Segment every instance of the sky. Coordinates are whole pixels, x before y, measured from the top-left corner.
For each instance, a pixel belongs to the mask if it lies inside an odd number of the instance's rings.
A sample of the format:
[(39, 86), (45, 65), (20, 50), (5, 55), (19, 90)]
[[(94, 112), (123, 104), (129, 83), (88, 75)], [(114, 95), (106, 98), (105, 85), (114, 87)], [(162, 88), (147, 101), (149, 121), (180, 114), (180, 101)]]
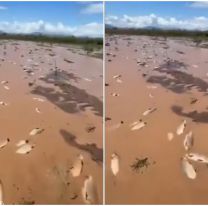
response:
[(198, 30), (208, 30), (208, 1), (201, 2), (199, 1), (195, 2), (185, 1), (177, 2), (171, 1), (173, 2), (107, 2), (105, 7), (106, 11), (105, 23), (114, 26), (118, 27), (137, 28), (152, 27), (177, 29)]
[(59, 1), (55, 2), (4, 2), (0, 1), (0, 31), (11, 33), (25, 33), (23, 34), (38, 32), (49, 34), (68, 35), (81, 36), (98, 37), (102, 37), (103, 33), (103, 6), (102, 2), (63, 2)]

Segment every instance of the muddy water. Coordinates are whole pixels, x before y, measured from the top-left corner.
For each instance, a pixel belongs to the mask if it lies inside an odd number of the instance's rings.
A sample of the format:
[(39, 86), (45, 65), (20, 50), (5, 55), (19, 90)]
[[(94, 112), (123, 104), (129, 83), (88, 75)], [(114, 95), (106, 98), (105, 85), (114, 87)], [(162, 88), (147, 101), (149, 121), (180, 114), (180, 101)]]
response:
[[(106, 42), (110, 44), (106, 49), (106, 117), (112, 118), (106, 122), (106, 202), (111, 204), (195, 204), (208, 203), (208, 198), (207, 194), (208, 188), (206, 181), (208, 177), (208, 170), (207, 165), (195, 162), (191, 162), (197, 172), (197, 178), (193, 180), (188, 178), (182, 170), (181, 159), (186, 153), (183, 144), (185, 134), (192, 130), (194, 137), (194, 144), (190, 151), (200, 153), (208, 156), (207, 130), (208, 116), (207, 100), (208, 78), (206, 74), (208, 71), (208, 49), (197, 47), (191, 41), (184, 39), (159, 38), (140, 36), (108, 36)], [(114, 152), (118, 155), (120, 164), (119, 173), (115, 176), (112, 174), (110, 166), (111, 156)], [(136, 162), (136, 158), (141, 159), (148, 158), (148, 164), (136, 171), (132, 169), (131, 165)], [(148, 124), (140, 130), (131, 131), (130, 124), (141, 119)], [(175, 133), (177, 128), (185, 118), (188, 123), (182, 135), (179, 136)], [(149, 108), (156, 108), (156, 111), (146, 116), (141, 115)], [(167, 132), (172, 132), (175, 137), (170, 141), (167, 139)], [(121, 75), (119, 79), (123, 82), (117, 82), (113, 75)], [(119, 94), (119, 96), (112, 96), (113, 92)], [(123, 120), (123, 124), (119, 123)]]
[[(67, 46), (40, 44), (20, 41), (16, 42), (12, 41), (1, 41), (0, 52), (0, 81), (6, 80), (9, 90), (5, 89), (3, 84), (0, 84), (0, 101), (7, 103), (7, 106), (0, 105), (1, 140), (9, 137), (10, 141), (5, 147), (0, 150), (0, 163), (1, 165), (0, 176), (3, 186), (3, 200), (5, 204), (35, 204), (84, 204), (81, 192), (86, 176), (92, 175), (98, 195), (99, 202), (102, 203), (102, 157), (100, 153), (102, 150), (102, 60), (90, 57), (79, 53), (83, 53), (80, 49), (73, 46)], [(14, 153), (17, 149), (16, 144), (20, 139), (27, 139), (36, 146), (29, 154), (21, 155)], [(69, 172), (75, 160), (80, 153), (84, 156), (84, 166), (80, 177), (73, 178)], [(29, 136), (29, 132), (36, 127), (43, 128), (44, 132), (33, 137)], [(72, 141), (68, 141), (67, 134), (71, 134), (75, 137)], [(33, 99), (35, 97), (41, 98), (45, 101), (43, 103)], [(94, 130), (88, 131), (88, 127), (94, 127)], [(40, 113), (35, 112), (37, 107)]]

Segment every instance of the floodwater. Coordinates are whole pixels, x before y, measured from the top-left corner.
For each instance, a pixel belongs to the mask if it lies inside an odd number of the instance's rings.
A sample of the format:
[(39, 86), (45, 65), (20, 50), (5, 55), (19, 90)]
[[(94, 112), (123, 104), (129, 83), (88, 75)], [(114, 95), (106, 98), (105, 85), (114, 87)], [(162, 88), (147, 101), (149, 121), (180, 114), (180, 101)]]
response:
[[(1, 129), (0, 140), (10, 139), (7, 145), (0, 149), (0, 161), (1, 167), (0, 174), (0, 178), (3, 188), (3, 200), (4, 204), (85, 204), (82, 195), (82, 190), (85, 180), (88, 176), (92, 176), (95, 189), (98, 195), (96, 204), (102, 202), (102, 127), (102, 86), (103, 82), (102, 77), (102, 60), (94, 57), (87, 56), (82, 49), (75, 46), (67, 45), (53, 45), (45, 43), (38, 43), (19, 41), (11, 41), (1, 40), (0, 55), (0, 99), (3, 103), (0, 106), (0, 119)], [(35, 147), (27, 154), (16, 154), (18, 140), (27, 140)], [(79, 155), (83, 155), (83, 165), (81, 173), (78, 177), (72, 177), (70, 170)], [(28, 135), (33, 128), (39, 128), (44, 130), (41, 133), (33, 136)]]
[[(197, 175), (195, 179), (190, 179), (183, 170), (182, 165), (182, 159), (184, 155), (191, 152), (208, 156), (207, 126), (208, 120), (207, 93), (208, 91), (208, 50), (206, 47), (198, 46), (189, 39), (181, 38), (170, 38), (156, 37), (115, 35), (113, 36), (107, 36), (106, 45), (106, 81), (105, 79), (106, 100), (106, 203), (111, 204), (208, 204), (208, 198), (207, 194), (208, 188), (206, 182), (208, 178), (208, 169), (207, 164), (188, 160), (195, 170)], [(183, 146), (185, 136), (189, 131), (193, 131), (193, 144), (187, 152)], [(119, 172), (114, 176), (111, 170), (111, 156), (115, 153), (119, 161)], [(181, 135), (176, 134), (177, 129), (185, 119), (186, 123), (185, 127)], [(130, 130), (137, 124), (144, 126), (140, 129)], [(149, 109), (152, 111), (149, 114), (143, 113)]]

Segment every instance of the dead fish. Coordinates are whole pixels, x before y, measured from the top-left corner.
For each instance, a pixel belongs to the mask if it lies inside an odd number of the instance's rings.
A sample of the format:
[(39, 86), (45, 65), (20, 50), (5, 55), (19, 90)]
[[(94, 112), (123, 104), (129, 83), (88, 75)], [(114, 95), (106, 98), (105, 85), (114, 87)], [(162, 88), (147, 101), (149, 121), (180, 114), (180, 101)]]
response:
[(45, 100), (41, 98), (35, 97), (32, 99), (39, 101), (40, 102), (44, 102)]
[(121, 122), (114, 125), (109, 128), (110, 131), (117, 129), (124, 123), (122, 120)]
[(176, 132), (178, 136), (179, 135), (183, 134), (184, 130), (186, 126), (186, 120), (183, 120), (183, 121), (178, 127)]
[(192, 163), (191, 165), (185, 157), (182, 159), (182, 166), (183, 170), (187, 176), (187, 177), (191, 179), (195, 179), (197, 175), (195, 170), (193, 166), (192, 167)]
[(167, 134), (168, 141), (169, 140), (170, 141), (174, 138), (174, 134), (170, 132)]
[(114, 176), (116, 176), (118, 174), (119, 170), (119, 156), (115, 153), (114, 152), (111, 156), (111, 170)]
[(27, 140), (21, 140), (15, 145), (18, 147), (19, 147), (28, 143), (30, 142)]
[(92, 80), (87, 78), (83, 78), (83, 80), (90, 82), (92, 82)]
[(200, 66), (193, 64), (195, 65), (192, 65), (193, 68), (198, 68)]
[(188, 153), (190, 154), (186, 154), (186, 158), (193, 161), (204, 163), (208, 164), (208, 157), (204, 155), (196, 153)]
[(45, 130), (40, 128), (36, 128), (32, 130), (29, 134), (31, 136), (33, 136), (41, 133)]
[(151, 108), (147, 109), (144, 113), (143, 111), (143, 116), (145, 116), (157, 110), (157, 108)]
[(39, 108), (36, 107), (35, 109), (37, 113), (41, 113), (39, 109)]
[(25, 144), (19, 147), (16, 151), (17, 154), (29, 154), (30, 153), (33, 148), (34, 150), (34, 145), (28, 144), (29, 143)]
[(134, 131), (135, 130), (139, 130), (143, 128), (147, 123), (142, 121), (143, 120), (138, 120), (140, 121), (137, 121), (131, 124), (130, 127), (131, 125), (131, 130)]
[(157, 86), (153, 85), (148, 85), (147, 88), (150, 89), (157, 89)]
[(83, 161), (83, 155), (82, 157), (81, 153), (75, 161), (72, 168), (70, 169), (70, 173), (71, 173), (73, 177), (77, 177), (81, 174), (84, 162)]
[(83, 199), (86, 204), (95, 204), (97, 201), (97, 194), (96, 190), (92, 176), (89, 176), (85, 179), (84, 184), (84, 185), (82, 189), (82, 193)]
[(119, 73), (118, 75), (114, 75), (113, 78), (114, 79), (121, 78), (121, 75)]
[(118, 78), (116, 80), (117, 83), (122, 83), (122, 80)]
[(0, 84), (7, 84), (9, 82), (5, 80), (4, 80), (0, 82), (2, 83)]
[(4, 87), (6, 90), (10, 90), (10, 88), (9, 87), (5, 85)]
[(184, 143), (184, 147), (187, 152), (191, 147), (192, 147), (194, 142), (193, 135), (192, 131), (191, 131), (185, 136)]
[(0, 149), (1, 149), (7, 145), (10, 141), (10, 139), (8, 137), (7, 139), (0, 141)]
[(149, 96), (151, 98), (155, 97), (150, 93)]
[(111, 95), (115, 97), (120, 96), (118, 93), (111, 93)]
[(3, 199), (3, 185), (1, 179), (0, 182), (0, 205), (3, 205), (4, 204)]
[(9, 105), (8, 104), (2, 101), (0, 101), (0, 105), (5, 106)]

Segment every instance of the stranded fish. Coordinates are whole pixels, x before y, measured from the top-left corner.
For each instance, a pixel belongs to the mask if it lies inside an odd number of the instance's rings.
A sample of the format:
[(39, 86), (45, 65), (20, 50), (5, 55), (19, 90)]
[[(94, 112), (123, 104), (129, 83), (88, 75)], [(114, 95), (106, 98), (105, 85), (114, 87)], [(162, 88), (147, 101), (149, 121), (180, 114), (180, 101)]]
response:
[(83, 155), (82, 157), (81, 153), (75, 161), (71, 169), (70, 168), (70, 173), (71, 173), (73, 177), (77, 177), (81, 174), (83, 166), (83, 162), (84, 164), (83, 159)]
[(41, 133), (45, 130), (40, 128), (36, 128), (32, 130), (29, 134), (31, 136), (33, 136)]
[(186, 120), (182, 120), (184, 121), (178, 126), (176, 131), (177, 135), (179, 135), (183, 134), (184, 130), (186, 126)]
[(10, 141), (10, 139), (8, 138), (5, 140), (0, 141), (0, 149), (6, 146)]
[(187, 177), (191, 179), (195, 179), (197, 174), (196, 173), (196, 172), (193, 166), (192, 167), (192, 163), (191, 165), (185, 157), (182, 159), (182, 166), (183, 170), (187, 176)]
[(131, 124), (130, 127), (131, 125), (131, 130), (134, 131), (135, 130), (139, 130), (143, 128), (147, 123), (142, 121), (143, 120), (138, 120), (140, 121), (137, 121)]
[(119, 156), (115, 153), (114, 152), (111, 156), (111, 170), (114, 176), (115, 175), (116, 176), (118, 174), (119, 170)]
[(84, 185), (82, 189), (82, 193), (83, 199), (86, 204), (95, 204), (97, 201), (97, 193), (94, 183), (92, 176), (89, 176), (85, 179), (84, 184)]
[(143, 111), (143, 116), (145, 116), (157, 110), (156, 108), (151, 108), (147, 109), (144, 113)]
[(32, 149), (34, 149), (34, 145), (28, 144), (29, 143), (25, 144), (19, 147), (16, 151), (17, 154), (29, 154)]
[(193, 135), (192, 131), (191, 131), (185, 136), (184, 143), (184, 147), (187, 152), (191, 147), (192, 147), (194, 142)]
[(190, 154), (186, 154), (186, 158), (193, 161), (204, 163), (208, 164), (208, 157), (204, 155), (196, 153), (188, 153)]

